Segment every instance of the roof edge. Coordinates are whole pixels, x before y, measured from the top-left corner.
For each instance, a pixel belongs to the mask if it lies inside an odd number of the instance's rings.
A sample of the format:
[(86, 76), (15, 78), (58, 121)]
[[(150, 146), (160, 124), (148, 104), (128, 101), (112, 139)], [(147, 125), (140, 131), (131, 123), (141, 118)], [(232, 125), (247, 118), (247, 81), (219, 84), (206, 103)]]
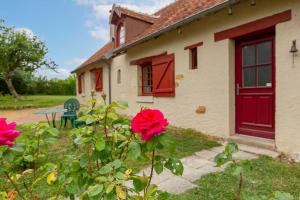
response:
[(139, 40), (134, 41), (128, 44), (118, 48), (114, 49), (113, 52), (115, 54), (119, 53), (126, 50), (127, 49), (134, 46), (150, 40), (161, 35), (162, 34), (173, 30), (181, 26), (191, 22), (197, 19), (205, 17), (207, 15), (212, 13), (223, 9), (231, 5), (233, 5), (238, 3), (242, 0), (228, 0), (224, 2), (216, 5), (212, 7), (202, 10), (179, 21), (172, 24), (164, 28), (145, 37)]

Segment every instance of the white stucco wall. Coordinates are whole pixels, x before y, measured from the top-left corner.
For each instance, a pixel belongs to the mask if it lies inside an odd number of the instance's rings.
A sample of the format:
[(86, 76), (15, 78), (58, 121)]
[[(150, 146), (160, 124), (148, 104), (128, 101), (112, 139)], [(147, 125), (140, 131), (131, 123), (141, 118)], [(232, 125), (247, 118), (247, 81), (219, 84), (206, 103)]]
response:
[[(294, 65), (289, 50), (294, 39), (298, 40), (298, 46), (300, 50), (300, 0), (257, 0), (257, 6), (251, 6), (248, 0), (233, 7), (233, 15), (229, 16), (226, 10), (213, 14), (206, 18), (187, 25), (181, 28), (181, 33), (174, 31), (163, 35), (158, 38), (130, 49), (124, 54), (114, 58), (111, 63), (112, 67), (112, 100), (122, 99), (128, 101), (129, 105), (128, 114), (133, 115), (140, 110), (141, 106), (161, 109), (172, 124), (182, 127), (195, 129), (207, 134), (226, 138), (235, 133), (235, 63), (234, 59), (235, 45), (233, 40), (214, 41), (214, 33), (288, 10), (292, 9), (292, 20), (276, 25), (276, 117), (276, 145), (278, 150), (288, 153), (300, 152), (300, 64), (300, 55), (296, 56)], [(176, 97), (144, 97), (138, 96), (138, 67), (129, 65), (129, 61), (145, 57), (159, 54), (166, 51), (170, 53), (175, 53), (175, 65), (176, 89)], [(198, 70), (189, 70), (189, 52), (184, 47), (201, 41), (205, 44), (198, 48)], [(196, 114), (197, 106), (205, 106), (207, 111), (203, 114)], [(117, 72), (120, 68), (122, 77), (121, 84), (117, 84)], [(105, 92), (109, 81), (104, 81)]]
[[(94, 91), (95, 91), (95, 82), (92, 81), (92, 72), (90, 72), (91, 69), (98, 68), (103, 68), (103, 91), (99, 92), (95, 92), (97, 100), (98, 99), (100, 99), (102, 94), (104, 93), (107, 95), (108, 95), (109, 86), (108, 81), (108, 68), (106, 63), (102, 62), (97, 62), (90, 65), (89, 66), (77, 71), (76, 74), (82, 74), (80, 73), (84, 72), (84, 78), (83, 91), (80, 95), (78, 92), (78, 82), (76, 82), (76, 85), (77, 97), (81, 104), (85, 105), (89, 105), (88, 100), (91, 99), (91, 92)], [(106, 100), (108, 103), (108, 96), (107, 96)]]

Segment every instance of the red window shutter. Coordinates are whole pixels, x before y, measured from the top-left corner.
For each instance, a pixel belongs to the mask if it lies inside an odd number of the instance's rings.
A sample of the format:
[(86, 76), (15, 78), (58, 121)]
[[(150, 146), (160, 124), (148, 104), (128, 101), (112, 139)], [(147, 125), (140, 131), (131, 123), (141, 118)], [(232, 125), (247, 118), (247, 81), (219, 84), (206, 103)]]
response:
[(153, 95), (156, 96), (166, 96), (170, 97), (175, 96), (175, 80), (174, 59), (174, 54), (169, 54), (171, 55), (166, 55), (157, 57), (153, 59), (152, 63), (153, 77)]
[(82, 92), (82, 74), (78, 75), (78, 93), (81, 94)]
[(102, 91), (103, 89), (103, 69), (101, 68), (97, 69), (95, 71), (95, 83), (96, 81), (95, 86), (95, 90), (98, 91)]

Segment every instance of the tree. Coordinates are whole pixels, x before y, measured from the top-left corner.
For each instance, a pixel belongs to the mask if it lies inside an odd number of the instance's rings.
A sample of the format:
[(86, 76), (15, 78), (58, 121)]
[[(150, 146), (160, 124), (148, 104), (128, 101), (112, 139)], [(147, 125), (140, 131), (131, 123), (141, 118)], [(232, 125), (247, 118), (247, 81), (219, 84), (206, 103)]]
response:
[(12, 77), (17, 70), (29, 72), (33, 72), (42, 67), (44, 67), (55, 70), (57, 65), (52, 61), (46, 57), (48, 50), (44, 43), (35, 36), (29, 36), (26, 32), (18, 31), (13, 27), (8, 27), (3, 25), (3, 20), (0, 19), (0, 76), (5, 82), (11, 95), (17, 100), (21, 99), (19, 95), (16, 91), (14, 86), (12, 82)]

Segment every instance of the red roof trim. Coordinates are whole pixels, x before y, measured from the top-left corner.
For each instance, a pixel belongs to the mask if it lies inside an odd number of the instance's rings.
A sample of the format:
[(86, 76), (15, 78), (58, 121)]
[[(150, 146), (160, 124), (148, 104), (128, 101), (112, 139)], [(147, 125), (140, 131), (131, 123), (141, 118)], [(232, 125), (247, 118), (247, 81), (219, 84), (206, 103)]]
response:
[(146, 63), (151, 63), (154, 58), (164, 55), (168, 55), (167, 54), (166, 50), (165, 52), (152, 56), (142, 58), (130, 61), (130, 65), (142, 65)]
[(248, 34), (261, 30), (269, 28), (275, 26), (275, 25), (283, 22), (290, 21), (292, 18), (292, 14), (291, 10), (288, 10), (283, 12), (270, 16), (254, 21), (245, 24), (229, 29), (219, 32), (215, 33), (215, 42), (231, 38), (231, 39), (239, 37)]
[(194, 44), (184, 47), (184, 50), (192, 49), (200, 46), (203, 46), (203, 42), (199, 42), (195, 44)]

